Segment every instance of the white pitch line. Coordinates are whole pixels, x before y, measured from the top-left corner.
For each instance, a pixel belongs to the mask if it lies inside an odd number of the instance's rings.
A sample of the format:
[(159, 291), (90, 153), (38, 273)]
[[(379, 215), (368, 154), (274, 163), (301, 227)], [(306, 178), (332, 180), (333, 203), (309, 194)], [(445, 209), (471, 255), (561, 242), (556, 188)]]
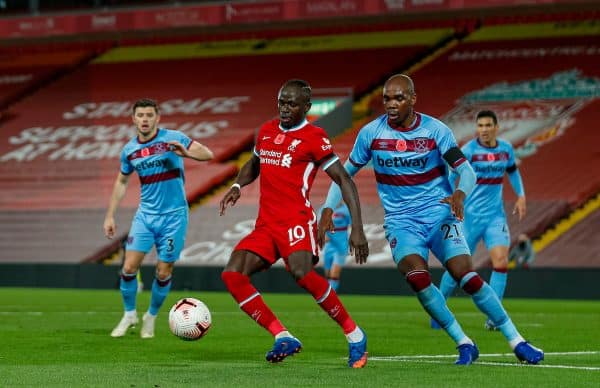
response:
[[(380, 360), (390, 360), (390, 361), (398, 359), (406, 360), (407, 359), (424, 359), (447, 358), (453, 358), (457, 355), (401, 355), (399, 356), (387, 356), (369, 357), (369, 359)], [(576, 351), (572, 352), (545, 352), (545, 355), (593, 355), (600, 354), (600, 351)], [(480, 354), (479, 357), (512, 357), (515, 355), (512, 353), (497, 353), (493, 354)]]
[[(518, 363), (487, 362), (485, 361), (476, 361), (475, 364), (480, 365), (506, 366), (515, 367), (524, 367), (543, 368), (566, 369), (587, 370), (596, 371), (600, 371), (600, 367), (585, 367), (581, 366), (561, 365), (554, 365), (542, 364), (534, 365)], [(444, 361), (432, 360), (403, 359), (400, 358), (392, 359), (383, 359), (376, 357), (369, 357), (369, 361), (390, 361), (413, 362), (423, 363), (444, 364), (448, 364)]]
[[(369, 361), (389, 361), (412, 362), (429, 363), (443, 364), (447, 363), (438, 359), (455, 358), (457, 355), (407, 355), (405, 356), (381, 356), (369, 357)], [(567, 365), (562, 365), (542, 364), (534, 365), (518, 363), (495, 362), (481, 361), (476, 361), (476, 364), (481, 365), (507, 366), (520, 367), (552, 368), (557, 369), (572, 369), (581, 370), (600, 371), (600, 367), (591, 367)], [(582, 355), (595, 355), (600, 354), (600, 351), (576, 351), (574, 352), (548, 352), (544, 354), (547, 356), (551, 356), (555, 355), (559, 356)], [(514, 357), (513, 353), (498, 353), (496, 354), (480, 354), (480, 357)]]

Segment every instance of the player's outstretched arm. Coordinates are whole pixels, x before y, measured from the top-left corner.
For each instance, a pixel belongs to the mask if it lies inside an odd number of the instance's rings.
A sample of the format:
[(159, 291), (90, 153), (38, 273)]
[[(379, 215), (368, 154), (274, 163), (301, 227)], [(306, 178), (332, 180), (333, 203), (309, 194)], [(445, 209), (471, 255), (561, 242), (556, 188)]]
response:
[[(352, 218), (352, 230), (350, 236), (350, 249), (352, 254), (354, 254), (356, 262), (360, 264), (366, 263), (369, 252), (368, 243), (363, 228), (362, 218), (358, 193), (355, 185), (347, 171), (338, 160), (325, 170), (341, 191), (341, 195), (348, 207)], [(329, 225), (328, 221), (319, 222), (318, 239), (322, 248), (326, 231), (325, 227)], [(321, 215), (321, 219), (328, 218), (332, 225), (331, 216), (327, 206)]]
[(114, 215), (120, 203), (126, 192), (127, 187), (129, 179), (129, 175), (125, 175), (122, 173), (120, 171), (115, 181), (107, 212), (105, 216), (103, 227), (104, 233), (107, 238), (111, 239), (115, 236), (117, 228), (114, 218)]
[(176, 141), (167, 142), (171, 145), (173, 152), (182, 157), (186, 157), (200, 161), (204, 161), (213, 160), (214, 156), (213, 152), (207, 147), (196, 141), (192, 141), (188, 149), (180, 143)]
[(225, 194), (220, 203), (220, 215), (223, 216), (228, 206), (234, 206), (241, 195), (241, 187), (251, 183), (260, 175), (260, 160), (254, 153), (251, 158), (242, 167), (237, 177), (235, 182)]

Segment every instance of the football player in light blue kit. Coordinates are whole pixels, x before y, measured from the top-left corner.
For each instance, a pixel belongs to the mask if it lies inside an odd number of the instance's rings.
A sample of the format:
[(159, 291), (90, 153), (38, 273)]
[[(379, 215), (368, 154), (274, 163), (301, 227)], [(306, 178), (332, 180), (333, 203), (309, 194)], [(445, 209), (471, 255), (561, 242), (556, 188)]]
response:
[(323, 249), (323, 255), (325, 275), (332, 288), (337, 291), (339, 286), (342, 269), (346, 261), (348, 255), (350, 251), (349, 246), (349, 238), (348, 229), (351, 224), (351, 218), (349, 210), (343, 200), (335, 209), (332, 217), (334, 228), (332, 232), (327, 232), (327, 240)]
[(210, 149), (188, 137), (180, 131), (158, 128), (160, 117), (158, 105), (154, 100), (142, 99), (134, 103), (132, 118), (137, 130), (137, 136), (131, 139), (124, 147), (121, 153), (120, 171), (116, 179), (103, 226), (106, 238), (112, 239), (116, 233), (114, 215), (126, 191), (131, 174), (136, 171), (140, 179), (141, 187), (141, 195), (140, 204), (132, 222), (128, 237), (124, 262), (121, 273), (120, 286), (125, 312), (123, 317), (111, 333), (111, 337), (123, 337), (128, 329), (138, 323), (136, 308), (137, 280), (137, 273), (145, 256), (155, 244), (158, 255), (155, 278), (152, 285), (150, 307), (144, 315), (140, 334), (142, 338), (152, 338), (154, 334), (155, 318), (171, 287), (171, 276), (174, 262), (178, 259), (184, 244), (188, 221), (188, 207), (184, 186), (184, 169), (183, 156), (203, 162), (212, 159), (213, 155)]
[[(463, 234), (463, 201), (475, 185), (475, 173), (459, 148), (450, 129), (440, 121), (430, 116), (413, 111), (416, 98), (413, 82), (407, 75), (394, 75), (386, 81), (383, 91), (383, 101), (386, 113), (364, 126), (360, 131), (345, 167), (352, 177), (364, 166), (372, 160), (379, 195), (385, 211), (384, 226), (395, 263), (414, 291), (423, 307), (441, 326), (456, 343), (459, 354), (456, 364), (469, 365), (479, 357), (477, 346), (465, 333), (449, 309), (439, 289), (432, 284), (427, 262), (430, 249), (466, 292), (471, 295), (475, 304), (496, 325), (506, 338), (518, 359), (533, 365), (543, 360), (543, 352), (524, 340), (507, 314), (496, 294), (473, 269), (468, 247)], [(340, 200), (340, 188), (332, 184), (327, 198), (319, 225), (318, 242), (322, 243), (326, 231), (333, 228), (331, 217), (332, 209)], [(458, 186), (453, 192), (446, 173), (446, 162), (461, 177)]]
[[(472, 165), (477, 177), (476, 185), (471, 194), (465, 200), (465, 220), (464, 224), (466, 240), (471, 252), (475, 252), (478, 243), (482, 238), (491, 258), (493, 270), (489, 282), (490, 286), (495, 292), (499, 299), (503, 298), (507, 282), (508, 256), (510, 244), (510, 236), (502, 199), (503, 177), (507, 172), (512, 187), (517, 195), (517, 200), (514, 207), (513, 214), (518, 214), (519, 221), (526, 215), (526, 199), (522, 179), (516, 164), (512, 145), (508, 142), (497, 137), (499, 127), (496, 115), (493, 111), (485, 110), (479, 112), (476, 117), (477, 133), (477, 138), (470, 141), (461, 148), (463, 152)], [(446, 299), (452, 294), (458, 284), (446, 270), (440, 284), (440, 290)], [(484, 325), (489, 330), (497, 329), (489, 318)], [(456, 173), (450, 173), (450, 184), (456, 182)], [(437, 322), (432, 320), (432, 328), (438, 328)]]

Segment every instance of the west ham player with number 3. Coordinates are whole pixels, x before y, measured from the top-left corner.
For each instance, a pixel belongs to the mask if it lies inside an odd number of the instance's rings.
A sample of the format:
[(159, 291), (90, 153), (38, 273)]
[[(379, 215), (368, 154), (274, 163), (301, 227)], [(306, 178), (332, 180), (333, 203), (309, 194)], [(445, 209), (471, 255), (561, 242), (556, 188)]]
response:
[(127, 241), (125, 257), (121, 275), (120, 286), (125, 312), (123, 317), (111, 333), (111, 337), (123, 337), (128, 329), (138, 323), (136, 309), (137, 279), (136, 275), (145, 256), (155, 244), (158, 255), (155, 278), (152, 285), (150, 307), (144, 315), (140, 334), (142, 338), (154, 338), (155, 318), (171, 287), (171, 276), (174, 263), (178, 259), (184, 244), (188, 221), (188, 206), (184, 186), (184, 170), (183, 157), (204, 161), (212, 159), (214, 154), (205, 146), (191, 139), (180, 131), (158, 128), (160, 117), (158, 105), (154, 100), (142, 99), (134, 102), (132, 119), (137, 129), (137, 136), (131, 139), (122, 149), (120, 171), (116, 179), (103, 227), (106, 238), (114, 238), (116, 231), (114, 215), (126, 191), (131, 174), (137, 170), (141, 184), (141, 197), (140, 204), (132, 222)]
[(253, 155), (240, 171), (235, 182), (222, 199), (220, 206), (221, 215), (240, 198), (242, 187), (251, 183), (260, 175), (260, 190), (259, 211), (254, 230), (237, 244), (222, 274), (222, 280), (243, 311), (275, 337), (273, 348), (265, 354), (267, 361), (274, 363), (279, 362), (301, 350), (302, 343), (290, 333), (265, 303), (260, 294), (250, 282), (250, 275), (268, 268), (281, 257), (285, 262), (288, 270), (298, 284), (312, 295), (319, 305), (342, 329), (349, 343), (348, 367), (363, 368), (367, 361), (367, 338), (362, 329), (357, 326), (327, 281), (314, 270), (318, 252), (316, 236), (316, 217), (309, 199), (309, 193), (318, 168), (323, 169), (341, 188), (341, 196), (348, 205), (352, 217), (351, 248), (358, 263), (365, 263), (368, 255), (368, 244), (363, 229), (358, 196), (356, 188), (333, 151), (328, 136), (324, 130), (307, 122), (306, 116), (311, 106), (311, 87), (303, 80), (289, 80), (279, 89), (278, 100), (279, 118), (262, 124), (257, 134)]
[[(495, 293), (473, 269), (468, 247), (462, 232), (463, 202), (475, 184), (475, 173), (458, 147), (450, 129), (440, 121), (430, 116), (413, 111), (416, 100), (413, 81), (407, 75), (394, 75), (386, 81), (383, 91), (383, 101), (386, 113), (364, 126), (360, 131), (345, 167), (351, 177), (372, 160), (379, 194), (385, 212), (384, 225), (395, 263), (415, 292), (423, 307), (440, 325), (456, 343), (459, 354), (456, 364), (469, 365), (480, 356), (477, 347), (465, 333), (447, 306), (444, 297), (431, 281), (427, 261), (430, 249), (466, 292), (471, 295), (475, 304), (503, 333), (519, 360), (535, 364), (543, 359), (543, 352), (526, 342), (518, 332)], [(331, 212), (340, 199), (339, 188), (332, 184), (319, 224), (319, 238), (332, 229)], [(458, 187), (452, 192), (446, 173), (446, 161), (460, 177)]]

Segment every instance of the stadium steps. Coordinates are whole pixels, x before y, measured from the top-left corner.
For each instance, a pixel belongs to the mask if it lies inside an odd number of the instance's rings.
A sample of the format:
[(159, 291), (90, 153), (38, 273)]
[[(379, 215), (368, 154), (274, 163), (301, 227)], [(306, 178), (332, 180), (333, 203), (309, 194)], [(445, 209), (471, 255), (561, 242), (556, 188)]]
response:
[(534, 267), (574, 267), (583, 268), (600, 267), (600, 242), (598, 238), (597, 227), (600, 223), (600, 192), (597, 195), (559, 221), (556, 225), (549, 229), (533, 242), (533, 247), (537, 254)]
[[(4, 78), (6, 83), (0, 90), (0, 112), (7, 116), (12, 117), (11, 112), (2, 112), (12, 104), (35, 93), (51, 84), (57, 80), (85, 66), (96, 57), (103, 53), (106, 48), (94, 48), (60, 51), (56, 52), (48, 51), (39, 51), (34, 48), (27, 50), (16, 50), (8, 48), (0, 48), (0, 80)], [(12, 77), (13, 81), (8, 82)]]

